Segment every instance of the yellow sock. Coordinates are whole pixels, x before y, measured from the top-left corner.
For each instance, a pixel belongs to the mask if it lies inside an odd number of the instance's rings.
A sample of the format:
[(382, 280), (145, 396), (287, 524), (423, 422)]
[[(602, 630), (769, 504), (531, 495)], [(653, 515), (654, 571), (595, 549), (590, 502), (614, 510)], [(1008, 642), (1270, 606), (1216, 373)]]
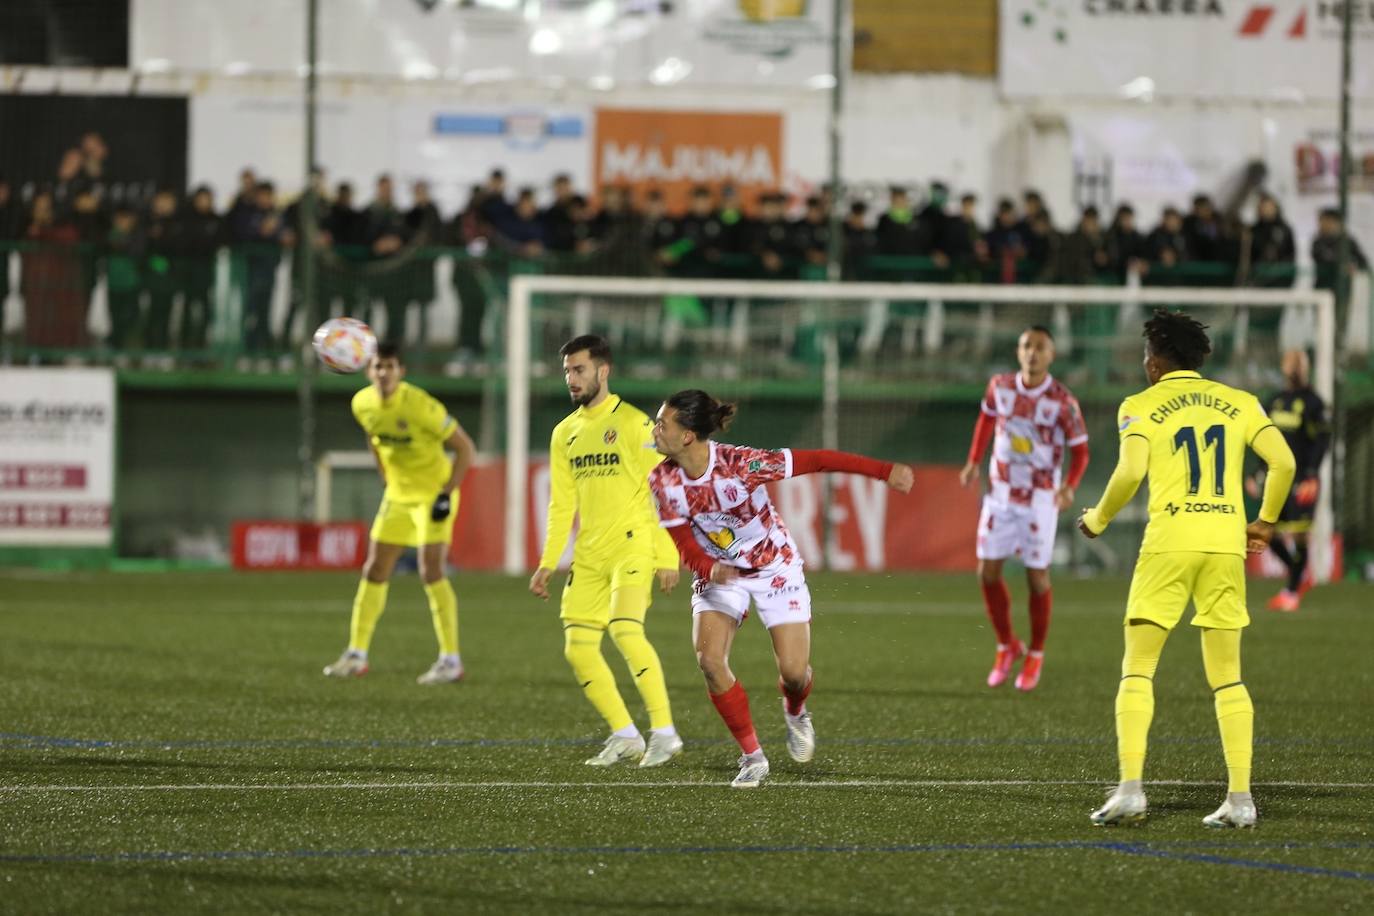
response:
[(1249, 792), (1253, 750), (1253, 705), (1247, 689), (1241, 680), (1240, 650), (1241, 630), (1205, 629), (1202, 634), (1203, 659), (1209, 685), (1213, 689), (1215, 707), (1228, 773), (1228, 791), (1235, 793)]
[(426, 585), (424, 587), (431, 613), (435, 632), (442, 655), (455, 655), (459, 654), (457, 607), (457, 597), (447, 577)]
[(388, 589), (388, 583), (373, 583), (365, 578), (360, 581), (353, 604), (350, 632), (350, 650), (367, 652), (373, 633), (378, 620), (384, 611)]
[(641, 619), (623, 618), (612, 618), (609, 629), (613, 641), (629, 668), (649, 716), (651, 729), (659, 729), (672, 726), (673, 722), (663, 670), (657, 653), (645, 636), (641, 610)]
[(1148, 734), (1154, 712), (1153, 677), (1168, 634), (1166, 629), (1147, 623), (1127, 624), (1125, 631), (1125, 650), (1122, 667), (1122, 676), (1115, 704), (1121, 782), (1142, 779)]
[(628, 727), (633, 721), (619, 693), (612, 673), (601, 652), (602, 630), (588, 626), (571, 624), (565, 626), (565, 655), (583, 692), (613, 732)]

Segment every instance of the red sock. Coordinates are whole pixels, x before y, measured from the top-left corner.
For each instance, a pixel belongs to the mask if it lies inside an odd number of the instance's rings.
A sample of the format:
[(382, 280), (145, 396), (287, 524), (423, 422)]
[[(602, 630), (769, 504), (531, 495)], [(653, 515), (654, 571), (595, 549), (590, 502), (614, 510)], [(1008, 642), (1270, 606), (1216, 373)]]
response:
[(999, 579), (991, 583), (984, 580), (981, 583), (987, 614), (996, 634), (999, 645), (1011, 645), (1015, 640), (1010, 617), (1010, 594), (1004, 580)]
[(761, 749), (750, 715), (747, 694), (738, 679), (733, 686), (721, 694), (708, 694), (716, 709), (738, 743), (744, 754), (751, 754)]
[(1043, 651), (1044, 644), (1050, 624), (1052, 604), (1052, 592), (1048, 590), (1041, 594), (1031, 593), (1030, 598), (1029, 609), (1031, 624), (1031, 632), (1030, 651)]
[(784, 680), (779, 677), (779, 689), (786, 699), (786, 706), (788, 714), (794, 716), (800, 715), (804, 708), (804, 704), (811, 691), (813, 682), (813, 674), (808, 670), (808, 678), (804, 687), (800, 692), (794, 693), (788, 691)]

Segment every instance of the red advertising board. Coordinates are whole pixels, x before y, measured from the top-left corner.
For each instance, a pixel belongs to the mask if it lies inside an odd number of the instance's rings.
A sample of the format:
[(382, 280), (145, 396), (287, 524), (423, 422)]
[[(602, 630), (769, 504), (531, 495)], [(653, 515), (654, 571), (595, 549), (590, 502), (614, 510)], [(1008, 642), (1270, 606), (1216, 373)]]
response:
[(321, 524), (286, 521), (242, 521), (233, 523), (231, 531), (231, 557), (234, 568), (244, 570), (323, 569), (358, 569), (366, 558), (368, 539), (368, 525), (361, 522), (337, 522)]

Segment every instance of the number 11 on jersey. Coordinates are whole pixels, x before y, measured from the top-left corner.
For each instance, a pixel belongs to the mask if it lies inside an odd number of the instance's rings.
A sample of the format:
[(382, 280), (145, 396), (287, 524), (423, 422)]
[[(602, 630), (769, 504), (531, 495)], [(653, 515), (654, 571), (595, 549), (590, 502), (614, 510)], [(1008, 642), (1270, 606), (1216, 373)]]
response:
[[(1201, 475), (1200, 453), (1195, 427), (1183, 427), (1178, 430), (1174, 438), (1174, 454), (1181, 449), (1186, 449), (1185, 459), (1188, 463), (1189, 477), (1189, 495), (1197, 495), (1200, 489)], [(1216, 496), (1220, 497), (1224, 496), (1225, 454), (1225, 428), (1221, 423), (1208, 428), (1203, 434), (1203, 448), (1213, 447), (1215, 463), (1213, 489)]]

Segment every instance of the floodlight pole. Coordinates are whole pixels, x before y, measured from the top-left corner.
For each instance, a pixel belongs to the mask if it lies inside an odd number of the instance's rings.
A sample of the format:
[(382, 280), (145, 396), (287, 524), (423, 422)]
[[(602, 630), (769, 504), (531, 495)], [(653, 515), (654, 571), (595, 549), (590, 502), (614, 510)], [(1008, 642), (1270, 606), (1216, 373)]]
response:
[[(299, 291), (308, 334), (318, 324), (316, 270), (317, 204), (314, 178), (316, 155), (318, 0), (307, 0), (305, 97), (304, 104), (305, 160), (304, 164), (305, 188), (297, 208), (296, 256), (301, 268)], [(306, 520), (316, 518), (316, 383), (319, 362), (309, 354), (310, 343), (307, 339), (301, 356), (298, 383), (300, 422), (298, 498), (298, 520)], [(285, 327), (282, 336), (289, 342), (291, 327)]]
[[(829, 227), (827, 251), (827, 281), (839, 282), (843, 275), (844, 243), (842, 156), (842, 122), (845, 84), (848, 71), (848, 44), (849, 0), (834, 0), (831, 27), (831, 73), (832, 81), (828, 122), (830, 207), (827, 216)], [(835, 328), (824, 329), (823, 353), (822, 448), (839, 449), (839, 352)], [(834, 495), (830, 474), (822, 478), (822, 549), (826, 567), (832, 566), (833, 518)]]
[[(1338, 250), (1334, 291), (1335, 299), (1335, 328), (1346, 328), (1350, 309), (1351, 287), (1349, 280), (1351, 253), (1349, 218), (1349, 175), (1352, 166), (1350, 144), (1353, 17), (1354, 2), (1347, 2), (1342, 5), (1342, 46), (1341, 65), (1338, 188), (1338, 205), (1342, 229)], [(1340, 530), (1344, 515), (1342, 508), (1344, 493), (1344, 391), (1342, 368), (1345, 364), (1346, 334), (1335, 334), (1334, 360), (1336, 369), (1331, 415), (1333, 428), (1332, 443), (1332, 505), (1334, 529)]]

